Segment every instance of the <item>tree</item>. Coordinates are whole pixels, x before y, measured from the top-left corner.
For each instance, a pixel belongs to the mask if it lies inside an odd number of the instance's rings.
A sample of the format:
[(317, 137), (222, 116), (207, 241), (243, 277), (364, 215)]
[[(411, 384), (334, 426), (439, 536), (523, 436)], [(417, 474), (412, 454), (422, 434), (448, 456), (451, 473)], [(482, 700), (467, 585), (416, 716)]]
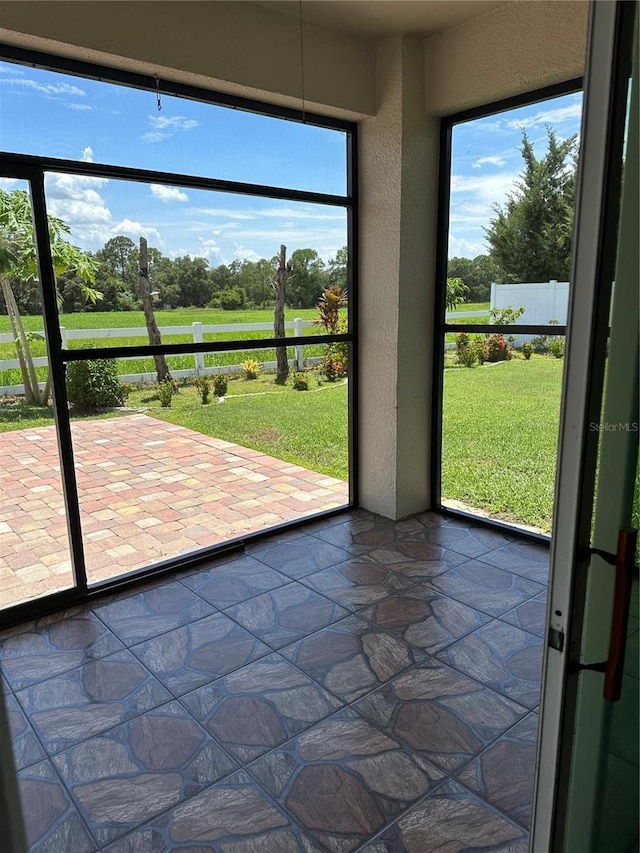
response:
[(327, 273), (328, 285), (333, 286), (338, 286), (343, 289), (347, 288), (348, 251), (346, 246), (337, 251), (335, 257), (329, 260)]
[(287, 304), (292, 307), (305, 308), (315, 306), (324, 288), (324, 264), (316, 250), (309, 248), (295, 250), (292, 255), (290, 263), (291, 269), (287, 284)]
[[(162, 343), (161, 334), (155, 318), (149, 278), (148, 248), (146, 239), (141, 236), (139, 252), (140, 265), (139, 274), (139, 287), (142, 301), (149, 341), (149, 345), (158, 345)], [(153, 356), (156, 369), (158, 383), (173, 381), (164, 354), (160, 353)]]
[[(44, 390), (40, 389), (30, 345), (30, 339), (25, 330), (12, 288), (12, 281), (36, 281), (39, 277), (38, 259), (29, 196), (25, 190), (0, 191), (0, 284), (13, 335), (27, 402), (46, 406), (50, 392), (50, 377), (46, 380)], [(49, 216), (48, 221), (49, 240), (53, 270), (56, 276), (73, 270), (84, 289), (84, 296), (94, 302), (102, 297), (100, 292), (88, 286), (94, 281), (97, 266), (94, 259), (67, 241), (64, 236), (70, 233), (70, 229), (62, 220)]]
[(460, 304), (464, 302), (468, 289), (461, 278), (447, 278), (446, 285), (446, 307), (447, 311), (452, 311)]
[(473, 258), (454, 257), (448, 260), (447, 278), (461, 279), (468, 290), (463, 301), (470, 302), (484, 302), (490, 299), (491, 282), (502, 282), (504, 277), (498, 263), (489, 255), (480, 255)]
[[(285, 338), (285, 305), (287, 284), (290, 276), (292, 263), (286, 261), (286, 246), (281, 245), (280, 252), (274, 285), (274, 338)], [(277, 367), (276, 383), (285, 384), (289, 370), (286, 346), (276, 347)]]
[(487, 240), (491, 248), (491, 256), (503, 270), (508, 281), (537, 282), (551, 280), (569, 280), (571, 248), (575, 201), (577, 153), (577, 135), (560, 142), (552, 129), (547, 128), (548, 151), (540, 160), (536, 159), (532, 143), (523, 131), (521, 151), (525, 165), (514, 192), (510, 194), (502, 207), (495, 206), (496, 217), (491, 220), (486, 232)]
[(210, 300), (213, 292), (213, 282), (211, 278), (207, 260), (202, 257), (183, 256), (175, 259), (173, 263), (175, 278), (174, 283), (178, 285), (180, 292), (180, 305), (184, 307), (206, 307)]
[(118, 279), (129, 292), (134, 292), (137, 288), (139, 261), (138, 249), (131, 239), (123, 235), (119, 235), (107, 241), (103, 248), (96, 253), (97, 260), (104, 262), (111, 275)]
[(266, 259), (261, 259), (257, 261), (243, 261), (241, 269), (240, 278), (249, 303), (255, 307), (265, 308), (272, 296), (275, 277), (275, 269), (273, 263)]

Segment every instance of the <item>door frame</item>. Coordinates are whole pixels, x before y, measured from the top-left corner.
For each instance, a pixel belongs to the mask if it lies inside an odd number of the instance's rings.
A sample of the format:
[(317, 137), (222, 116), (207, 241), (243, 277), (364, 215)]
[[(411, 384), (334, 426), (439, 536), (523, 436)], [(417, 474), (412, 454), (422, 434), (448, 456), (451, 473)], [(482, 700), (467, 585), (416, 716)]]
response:
[(633, 36), (634, 2), (592, 2), (586, 69), (569, 312), (555, 496), (546, 643), (544, 659), (531, 848), (534, 853), (555, 853), (564, 849), (564, 822), (570, 791), (570, 771), (582, 645), (599, 434), (589, 426), (600, 422), (612, 283), (615, 271), (624, 131)]

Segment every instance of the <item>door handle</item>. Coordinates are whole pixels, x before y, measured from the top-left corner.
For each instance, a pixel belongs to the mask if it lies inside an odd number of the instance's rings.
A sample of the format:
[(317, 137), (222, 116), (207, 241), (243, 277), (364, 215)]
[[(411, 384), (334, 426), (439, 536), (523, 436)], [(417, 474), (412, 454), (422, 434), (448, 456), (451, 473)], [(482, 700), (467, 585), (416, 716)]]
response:
[(638, 530), (620, 530), (618, 537), (618, 545), (616, 555), (616, 575), (609, 652), (606, 665), (603, 695), (606, 700), (612, 702), (618, 701), (621, 695), (627, 628), (630, 606), (633, 574)]

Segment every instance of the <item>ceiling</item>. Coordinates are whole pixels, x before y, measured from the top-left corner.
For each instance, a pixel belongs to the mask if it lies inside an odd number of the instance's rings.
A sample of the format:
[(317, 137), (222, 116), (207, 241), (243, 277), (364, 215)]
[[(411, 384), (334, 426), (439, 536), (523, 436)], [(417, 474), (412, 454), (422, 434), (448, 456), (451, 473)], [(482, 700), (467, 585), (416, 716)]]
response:
[(399, 34), (431, 35), (441, 32), (515, 0), (261, 0), (260, 4), (275, 11), (298, 18), (302, 6), (302, 17), (307, 22), (367, 39), (376, 39)]

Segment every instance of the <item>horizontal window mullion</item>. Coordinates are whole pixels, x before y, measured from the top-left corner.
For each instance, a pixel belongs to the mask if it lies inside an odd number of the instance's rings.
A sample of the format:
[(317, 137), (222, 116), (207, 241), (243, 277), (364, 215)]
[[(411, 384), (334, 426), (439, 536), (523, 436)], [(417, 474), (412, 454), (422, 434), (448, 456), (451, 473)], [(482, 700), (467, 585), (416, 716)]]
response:
[(445, 332), (466, 332), (489, 333), (499, 332), (513, 334), (543, 334), (566, 335), (566, 325), (527, 325), (523, 324), (517, 325), (471, 324), (457, 324), (445, 323), (442, 327)]
[[(354, 122), (291, 107), (280, 105), (167, 79), (161, 78), (159, 82), (162, 94), (173, 95), (204, 103), (302, 123), (310, 123), (317, 126), (349, 133), (354, 131), (358, 125)], [(156, 77), (118, 68), (108, 67), (94, 63), (42, 52), (3, 43), (0, 47), (0, 59), (51, 71), (71, 74), (93, 80), (122, 85), (150, 92), (156, 92)]]
[(111, 165), (58, 159), (45, 156), (0, 152), (0, 172), (13, 176), (13, 172), (19, 170), (25, 177), (36, 172), (43, 172), (79, 175), (132, 181), (142, 183), (162, 184), (190, 189), (200, 189), (242, 195), (347, 207), (353, 203), (353, 199), (348, 196), (328, 194), (267, 185), (231, 181), (222, 179)]
[(354, 334), (337, 334), (300, 336), (281, 338), (226, 340), (214, 342), (141, 345), (118, 347), (104, 347), (73, 349), (61, 349), (62, 362), (94, 360), (102, 358), (137, 357), (160, 355), (178, 355), (217, 352), (241, 351), (255, 349), (270, 349), (281, 347), (307, 346), (345, 342), (353, 342)]

